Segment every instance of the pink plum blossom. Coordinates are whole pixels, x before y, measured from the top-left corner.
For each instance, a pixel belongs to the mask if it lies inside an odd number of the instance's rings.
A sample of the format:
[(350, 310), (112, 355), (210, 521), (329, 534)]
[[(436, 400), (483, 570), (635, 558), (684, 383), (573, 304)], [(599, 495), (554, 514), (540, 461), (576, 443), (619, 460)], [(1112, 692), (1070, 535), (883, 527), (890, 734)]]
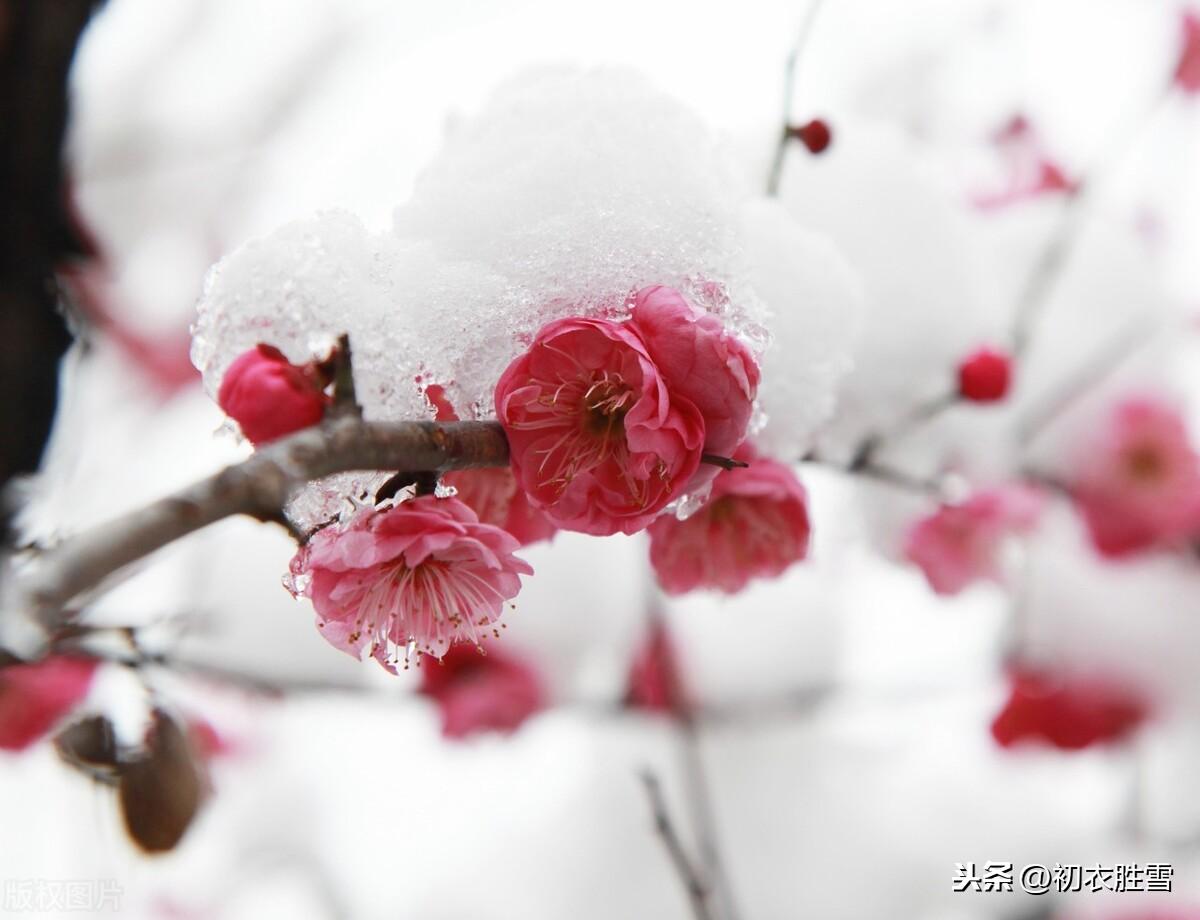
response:
[(1038, 521), (1043, 501), (1039, 492), (1022, 486), (1008, 486), (977, 492), (961, 504), (944, 504), (935, 512), (916, 521), (909, 529), (904, 543), (904, 556), (922, 570), (931, 588), (940, 595), (954, 595), (978, 580), (1000, 580), (1000, 553), (1004, 542), (1009, 536), (1030, 531)]
[(360, 659), (365, 649), (386, 669), (395, 673), (395, 665), (411, 642), (416, 650), (439, 659), (456, 639), (478, 644), (487, 627), (499, 620), (504, 604), (520, 591), (519, 575), (532, 573), (531, 567), (511, 553), (519, 547), (515, 538), (498, 527), (480, 522), (473, 510), (457, 499), (420, 496), (393, 507), (361, 510), (345, 527), (331, 526), (317, 532), (297, 553), (291, 563), (293, 593), (311, 597), (323, 637), (336, 647)]
[(1153, 397), (1134, 397), (1116, 405), (1098, 435), (1082, 444), (1071, 489), (1097, 551), (1108, 557), (1118, 557), (1190, 537), (1200, 531), (1200, 459), (1191, 445), (1186, 425), (1176, 409)]
[(495, 410), (509, 440), (514, 474), (532, 503), (560, 528), (600, 535), (641, 531), (669, 503), (679, 496), (697, 471), (705, 442), (705, 419), (690, 398), (674, 393), (633, 324), (571, 317), (548, 324), (539, 331), (529, 349), (514, 360), (501, 376), (495, 391)]
[[(531, 505), (525, 493), (519, 489), (511, 468), (506, 468), (454, 471), (442, 476), (442, 482), (456, 490), (456, 497), (474, 510), (482, 522), (502, 528), (517, 538), (522, 546), (551, 538), (557, 529), (546, 515)], [(435, 409), (437, 421), (458, 421), (458, 416), (445, 394), (444, 388), (438, 385), (430, 385), (424, 393)]]
[(680, 594), (702, 587), (733, 594), (743, 589), (752, 578), (774, 578), (807, 556), (810, 532), (806, 491), (789, 465), (757, 456), (747, 444), (735, 452), (735, 459), (749, 462), (749, 466), (720, 472), (714, 481), (710, 497), (703, 507), (683, 521), (667, 515), (654, 522), (649, 529), (651, 562), (661, 586), (669, 594)]
[(1148, 708), (1142, 696), (1117, 682), (1096, 677), (1061, 676), (1042, 670), (1020, 667), (1009, 673), (1010, 695), (991, 727), (992, 736), (1004, 748), (1023, 742), (1038, 742), (1066, 750), (1078, 750), (1100, 743), (1116, 742), (1125, 738), (1147, 718)]
[(218, 393), (218, 405), (238, 424), (246, 438), (256, 445), (261, 445), (320, 422), (329, 401), (323, 391), (324, 385), (313, 367), (301, 367), (291, 364), (279, 350), (269, 345), (261, 344), (239, 355), (225, 372)]
[[(696, 406), (705, 421), (704, 452), (730, 458), (745, 438), (760, 378), (758, 365), (748, 348), (727, 330), (718, 318), (694, 306), (676, 289), (659, 285), (640, 289), (633, 297), (632, 322), (646, 345), (646, 349), (665, 381), (673, 399), (684, 397)], [(693, 482), (693, 487), (713, 479), (717, 468), (705, 465)]]
[(443, 736), (456, 739), (489, 730), (509, 733), (517, 729), (525, 720), (545, 707), (546, 700), (539, 674), (525, 661), (499, 649), (495, 642), (486, 648), (455, 642), (438, 662), (423, 662), (420, 692), (436, 702), (441, 713)]
[(80, 703), (88, 693), (96, 668), (95, 660), (78, 657), (56, 656), (35, 663), (10, 666), (0, 670), (0, 750), (19, 751), (28, 747), (47, 733)]

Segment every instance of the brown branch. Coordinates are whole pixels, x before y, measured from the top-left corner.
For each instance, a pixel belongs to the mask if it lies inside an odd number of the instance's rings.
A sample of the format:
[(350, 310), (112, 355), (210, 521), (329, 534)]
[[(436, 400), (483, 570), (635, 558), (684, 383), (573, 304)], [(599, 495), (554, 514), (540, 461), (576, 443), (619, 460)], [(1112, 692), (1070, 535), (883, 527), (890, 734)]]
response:
[(685, 850), (668, 812), (657, 776), (650, 769), (645, 769), (640, 774), (649, 802), (657, 833), (661, 840), (687, 894), (693, 914), (698, 920), (714, 920), (715, 916), (709, 905), (710, 888), (693, 865)]
[(258, 450), (251, 458), (116, 520), (70, 538), (30, 559), (16, 575), (14, 599), (11, 595), (5, 607), (27, 613), (49, 633), (69, 620), (66, 604), (126, 566), (180, 538), (224, 518), (244, 513), (264, 520), (277, 520), (289, 497), (305, 483), (337, 473), (359, 470), (404, 469), (418, 472), (505, 466), (509, 461), (508, 444), (498, 422), (368, 422), (344, 414)]

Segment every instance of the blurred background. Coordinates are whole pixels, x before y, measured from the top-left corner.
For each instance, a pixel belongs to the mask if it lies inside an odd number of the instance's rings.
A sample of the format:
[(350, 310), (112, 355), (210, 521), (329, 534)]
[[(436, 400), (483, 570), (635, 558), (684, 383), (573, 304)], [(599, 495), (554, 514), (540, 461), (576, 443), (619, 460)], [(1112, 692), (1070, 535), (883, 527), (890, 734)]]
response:
[[(212, 794), (175, 850), (149, 858), (129, 843), (110, 790), (65, 767), (49, 741), (0, 758), (0, 870), (8, 913), (29, 880), (116, 880), (121, 913), (145, 918), (688, 917), (696, 914), (657, 832), (641, 773), (653, 771), (675, 828), (701, 864), (717, 849), (720, 916), (759, 918), (1004, 918), (1200, 916), (1200, 570), (1193, 559), (1155, 553), (1116, 565), (1099, 560), (1070, 509), (1056, 507), (1018, 555), (1020, 591), (986, 583), (940, 598), (898, 553), (900, 529), (925, 499), (814, 464), (803, 464), (815, 539), (808, 562), (734, 597), (659, 595), (641, 537), (596, 539), (566, 532), (525, 552), (538, 574), (524, 588), (504, 642), (539, 675), (546, 705), (510, 732), (449, 737), (416, 672), (393, 677), (331, 650), (279, 582), (295, 546), (278, 527), (228, 520), (163, 551), (95, 603), (90, 622), (144, 626), (144, 642), (182, 664), (144, 676), (116, 666), (98, 673), (86, 703), (131, 738), (143, 730), (147, 701), (166, 699), (204, 730)], [(795, 0), (711, 6), (642, 0), (599, 4), (294, 0), (107, 0), (84, 31), (71, 73), (66, 152), (71, 208), (97, 256), (68, 275), (85, 295), (84, 337), (61, 364), (59, 416), (19, 525), (24, 538), (45, 541), (112, 517), (245, 456), (188, 361), (189, 329), (207, 269), (224, 254), (288, 221), (342, 206), (382, 229), (456, 121), (479, 109), (498, 82), (536, 63), (614, 64), (638, 70), (724, 133), (750, 184), (765, 187), (780, 131), (787, 59), (811, 7)], [(798, 220), (830, 237), (862, 275), (868, 310), (858, 364), (829, 434), (829, 452), (939, 389), (959, 354), (1007, 329), (1020, 290), (1073, 196), (1024, 193), (1001, 139), (1016, 115), (1034, 127), (1040, 151), (1067, 177), (1095, 180), (1014, 410), (1039, 404), (1062, 372), (1101, 361), (1114, 372), (1093, 390), (1167, 391), (1198, 422), (1196, 319), (1200, 288), (1200, 98), (1168, 90), (1180, 52), (1182, 5), (1161, 0), (825, 0), (799, 57), (791, 120), (826, 119), (834, 142), (820, 157), (789, 150), (782, 196)], [(999, 747), (988, 729), (1005, 700), (1015, 621), (1025, 640), (1149, 687), (1157, 715), (1120, 743), (1075, 750)], [(1173, 865), (1171, 894), (954, 892), (957, 863)], [(955, 409), (888, 458), (921, 475), (950, 466), (985, 477), (1007, 464), (1013, 413), (983, 416)], [(694, 707), (687, 719), (662, 702), (662, 648), (643, 672), (649, 615), (668, 626), (679, 679)], [(1074, 435), (1068, 423), (1041, 446), (1047, 465)]]

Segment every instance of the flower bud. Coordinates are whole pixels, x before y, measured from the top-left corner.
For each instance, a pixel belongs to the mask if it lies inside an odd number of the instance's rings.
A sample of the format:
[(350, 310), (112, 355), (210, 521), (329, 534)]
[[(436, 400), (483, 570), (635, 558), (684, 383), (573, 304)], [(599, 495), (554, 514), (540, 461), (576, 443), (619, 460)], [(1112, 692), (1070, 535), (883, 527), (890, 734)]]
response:
[(319, 375), (312, 369), (291, 364), (279, 350), (269, 345), (261, 344), (241, 354), (230, 366), (223, 377), (218, 396), (218, 405), (237, 422), (246, 438), (257, 446), (274, 440), (320, 422), (328, 403)]
[(959, 393), (965, 400), (984, 403), (1002, 400), (1009, 391), (1012, 373), (1010, 356), (1006, 352), (985, 347), (970, 354), (958, 367)]

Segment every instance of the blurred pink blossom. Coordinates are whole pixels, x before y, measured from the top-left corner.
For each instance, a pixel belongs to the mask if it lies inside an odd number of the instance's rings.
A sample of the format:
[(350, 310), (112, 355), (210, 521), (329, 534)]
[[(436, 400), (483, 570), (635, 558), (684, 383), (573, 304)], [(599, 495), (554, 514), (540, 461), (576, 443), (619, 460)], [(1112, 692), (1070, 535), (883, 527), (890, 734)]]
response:
[(0, 750), (19, 751), (30, 746), (48, 732), (84, 699), (88, 692), (96, 669), (96, 662), (92, 659), (64, 656), (54, 656), (35, 663), (10, 666), (0, 670)]
[(443, 734), (448, 738), (462, 738), (478, 732), (493, 730), (506, 733), (514, 731), (527, 719), (545, 707), (545, 695), (539, 675), (529, 663), (499, 649), (498, 643), (491, 643), (486, 649), (465, 643), (454, 643), (439, 662), (422, 663), (420, 692), (436, 702), (441, 713)]
[(991, 727), (992, 735), (1001, 746), (1009, 747), (1021, 742), (1041, 742), (1064, 750), (1077, 750), (1099, 743), (1115, 742), (1124, 739), (1147, 718), (1148, 708), (1142, 696), (1116, 682), (1097, 677), (1066, 677), (1039, 670), (1019, 667), (1009, 673), (1010, 695)]
[(631, 708), (678, 715), (686, 710), (689, 704), (679, 667), (677, 651), (669, 631), (663, 622), (655, 620), (651, 624), (634, 654), (630, 667), (625, 702)]
[(1186, 93), (1191, 94), (1200, 93), (1200, 15), (1194, 10), (1189, 9), (1184, 11), (1181, 21), (1182, 43), (1180, 54), (1173, 77), (1174, 83)]
[(382, 510), (364, 509), (344, 527), (330, 526), (317, 532), (297, 553), (291, 563), (292, 591), (311, 598), (323, 637), (334, 646), (358, 658), (365, 647), (382, 666), (392, 672), (411, 641), (416, 650), (440, 659), (455, 640), (479, 644), (486, 627), (499, 619), (505, 602), (520, 592), (520, 575), (533, 573), (531, 567), (511, 553), (519, 547), (515, 538), (499, 528), (479, 521), (474, 511), (457, 499), (422, 496)]
[(995, 134), (993, 140), (1004, 160), (1007, 173), (1004, 189), (975, 195), (974, 205), (982, 210), (994, 210), (1050, 194), (1074, 194), (1078, 189), (1078, 182), (1070, 177), (1064, 168), (1047, 153), (1040, 135), (1023, 115), (1016, 115)]
[(1188, 537), (1200, 530), (1200, 460), (1191, 444), (1186, 426), (1177, 409), (1154, 397), (1135, 397), (1116, 404), (1101, 431), (1081, 446), (1071, 489), (1096, 549), (1105, 556), (1118, 557)]
[(698, 588), (710, 588), (733, 594), (743, 589), (751, 579), (776, 577), (807, 555), (810, 531), (806, 491), (790, 466), (757, 455), (745, 444), (735, 454), (735, 459), (749, 462), (749, 466), (720, 472), (713, 484), (711, 495), (705, 505), (684, 521), (667, 514), (650, 525), (650, 558), (661, 587), (670, 594), (680, 594)]
[(907, 532), (904, 548), (905, 557), (922, 569), (931, 588), (938, 594), (953, 596), (977, 580), (998, 580), (1000, 576), (1000, 554), (1004, 541), (1011, 535), (1027, 532), (1035, 526), (1043, 503), (1040, 492), (1021, 486), (1008, 486), (978, 492), (960, 504), (944, 504), (935, 512), (916, 521)]

